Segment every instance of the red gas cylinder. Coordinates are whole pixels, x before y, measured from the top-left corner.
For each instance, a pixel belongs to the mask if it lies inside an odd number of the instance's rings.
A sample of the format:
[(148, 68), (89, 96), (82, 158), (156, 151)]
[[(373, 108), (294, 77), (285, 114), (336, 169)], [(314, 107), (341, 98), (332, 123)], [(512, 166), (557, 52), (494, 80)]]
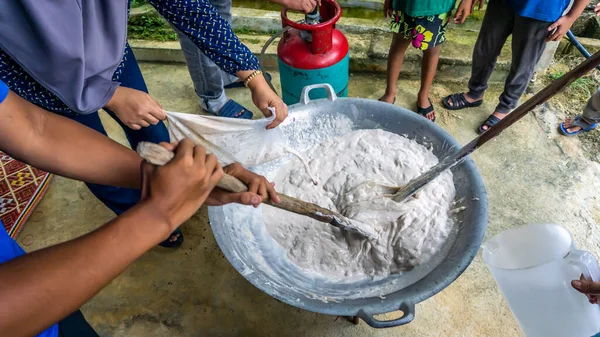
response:
[[(307, 85), (327, 83), (331, 85), (338, 96), (347, 96), (349, 69), (349, 48), (347, 38), (334, 26), (341, 16), (342, 10), (338, 3), (333, 0), (322, 0), (319, 12), (321, 18), (320, 22), (315, 24), (299, 23), (292, 21), (287, 17), (287, 9), (282, 10), (282, 19), (283, 27), (291, 27), (284, 34), (278, 45), (278, 60), (282, 90), (282, 97), (285, 103), (289, 105), (299, 102), (302, 90)], [(328, 97), (325, 89), (315, 89), (310, 92), (310, 98), (315, 99)]]

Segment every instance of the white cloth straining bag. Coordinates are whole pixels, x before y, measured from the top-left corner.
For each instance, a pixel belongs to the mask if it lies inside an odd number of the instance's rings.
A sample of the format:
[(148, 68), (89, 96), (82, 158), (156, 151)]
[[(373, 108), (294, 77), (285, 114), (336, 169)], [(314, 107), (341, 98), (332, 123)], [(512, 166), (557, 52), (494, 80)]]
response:
[(165, 111), (168, 121), (168, 129), (172, 140), (180, 141), (185, 138), (191, 139), (195, 144), (204, 146), (208, 152), (217, 156), (222, 166), (237, 162), (247, 167), (258, 165), (271, 161), (286, 155), (286, 140), (280, 127), (269, 130), (265, 128), (275, 119), (275, 112), (271, 117), (254, 120), (218, 117)]

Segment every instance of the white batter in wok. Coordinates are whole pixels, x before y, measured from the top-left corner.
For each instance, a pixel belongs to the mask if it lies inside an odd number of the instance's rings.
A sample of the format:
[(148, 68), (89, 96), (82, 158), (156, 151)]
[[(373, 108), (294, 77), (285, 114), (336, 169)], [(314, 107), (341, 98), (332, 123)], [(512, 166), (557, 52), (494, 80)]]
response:
[(368, 240), (351, 233), (344, 232), (332, 226), (304, 217), (270, 207), (264, 207), (265, 222), (270, 233), (288, 253), (288, 257), (300, 267), (336, 279), (362, 278), (367, 276), (382, 277), (392, 273), (405, 271), (427, 260), (440, 249), (452, 228), (449, 213), (455, 194), (451, 172), (446, 172), (419, 192), (418, 198), (404, 203), (397, 203), (382, 195), (380, 191), (361, 183), (370, 181), (389, 186), (402, 186), (438, 162), (437, 157), (421, 145), (404, 137), (380, 130), (352, 131), (343, 137), (328, 140), (304, 154), (313, 173), (320, 183), (315, 186), (299, 160), (295, 159), (279, 171), (275, 180), (278, 191), (319, 205), (373, 226), (379, 234), (379, 240)]

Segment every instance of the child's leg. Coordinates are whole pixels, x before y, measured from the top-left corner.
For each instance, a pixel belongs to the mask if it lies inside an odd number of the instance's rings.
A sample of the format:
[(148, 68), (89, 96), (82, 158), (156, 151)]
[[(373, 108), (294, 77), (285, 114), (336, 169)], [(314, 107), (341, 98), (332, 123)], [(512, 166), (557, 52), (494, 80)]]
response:
[[(417, 105), (422, 108), (426, 108), (430, 106), (429, 98), (429, 94), (436, 72), (441, 49), (441, 44), (432, 48), (427, 49), (423, 51), (422, 67), (421, 72), (421, 81), (420, 88), (417, 99)], [(425, 115), (429, 120), (433, 120), (435, 116), (434, 110)]]
[(548, 35), (548, 28), (551, 23), (542, 21), (516, 16), (513, 30), (512, 49), (512, 60), (509, 73), (504, 84), (504, 91), (500, 96), (500, 100), (493, 113), (479, 128), (480, 133), (488, 130), (507, 115), (511, 110), (515, 108), (528, 85), (536, 65), (542, 56)]
[(474, 49), (472, 59), (472, 73), (468, 84), (469, 90), (466, 96), (467, 100), (471, 99), (478, 100), (482, 98), (484, 93), (488, 86), (487, 83), (494, 69), (498, 57), (509, 35), (513, 32), (514, 26), (515, 15), (505, 2), (504, 0), (491, 0), (488, 5), (486, 12)]
[(505, 82), (504, 90), (499, 99), (499, 103), (495, 111), (506, 114), (516, 107), (521, 96), (524, 92), (529, 84), (536, 65), (541, 57), (546, 44), (545, 40), (548, 35), (548, 28), (550, 23), (527, 18), (518, 17), (515, 22), (512, 43), (512, 55), (511, 68)]
[(489, 123), (490, 118), (500, 120), (504, 118), (510, 111), (516, 107), (521, 96), (524, 92), (529, 84), (536, 65), (541, 57), (546, 44), (545, 40), (548, 35), (548, 28), (551, 23), (541, 21), (523, 17), (516, 16), (512, 36), (512, 57), (511, 68), (505, 82), (504, 92), (499, 96), (499, 102), (492, 116), (480, 127), (479, 132), (485, 132), (495, 123)]
[(411, 41), (410, 39), (406, 39), (402, 34), (396, 33), (393, 37), (389, 52), (387, 66), (387, 85), (385, 94), (379, 100), (390, 103), (393, 103), (396, 95), (397, 82), (408, 46), (410, 45)]
[(600, 90), (597, 90), (590, 98), (584, 110), (583, 114), (581, 118), (582, 122), (583, 122), (591, 126), (591, 125), (600, 123)]
[[(495, 67), (497, 59), (507, 39), (513, 30), (515, 15), (505, 2), (504, 0), (490, 0), (474, 48), (472, 56), (472, 66), (471, 75), (468, 84), (469, 91), (463, 94), (467, 103), (474, 103), (482, 100), (484, 93), (488, 87), (488, 81)], [(452, 107), (457, 106), (460, 108), (465, 105), (455, 101), (448, 95), (448, 104)]]

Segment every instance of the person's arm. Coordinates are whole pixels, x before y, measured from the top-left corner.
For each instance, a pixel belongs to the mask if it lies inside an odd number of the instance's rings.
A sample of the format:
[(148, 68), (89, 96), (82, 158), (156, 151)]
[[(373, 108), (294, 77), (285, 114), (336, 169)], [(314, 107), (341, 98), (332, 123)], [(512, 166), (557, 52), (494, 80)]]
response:
[[(141, 183), (140, 166), (142, 159), (133, 151), (117, 143), (105, 136), (64, 117), (46, 111), (32, 104), (10, 91), (6, 98), (0, 105), (0, 149), (13, 157), (43, 170), (74, 179), (92, 183), (122, 187), (139, 188)], [(233, 202), (256, 206), (258, 196), (258, 203), (268, 196), (278, 200), (275, 190), (266, 179), (247, 170), (236, 164), (225, 167), (235, 176), (251, 187), (248, 193), (229, 193), (216, 188), (206, 201), (207, 205), (220, 205)], [(164, 144), (172, 150), (176, 146)], [(5, 85), (0, 82), (0, 89)], [(15, 142), (15, 138), (21, 141)]]
[(63, 117), (49, 113), (9, 92), (7, 87), (0, 80), (0, 148), (12, 156), (51, 172), (96, 183), (142, 188), (142, 201), (121, 216), (95, 231), (79, 238), (20, 257), (0, 265), (0, 336), (32, 336), (44, 330), (78, 308), (146, 251), (162, 241), (204, 203), (219, 204), (235, 202), (256, 206), (266, 194), (278, 201), (272, 185), (263, 177), (254, 174), (235, 164), (225, 169), (249, 185), (251, 192), (232, 194), (214, 188), (223, 173), (214, 156), (207, 156), (204, 149), (185, 139), (177, 145), (165, 144), (167, 148), (176, 152), (175, 158), (165, 166), (158, 168), (142, 161), (136, 153), (94, 131)]
[(589, 302), (592, 304), (598, 304), (600, 296), (600, 282), (595, 282), (586, 280), (582, 278), (579, 280), (573, 280), (571, 283), (572, 287), (584, 295), (588, 297)]
[(472, 13), (474, 5), (473, 4), (473, 0), (462, 0), (459, 5), (459, 6), (456, 11), (454, 18), (454, 23), (457, 24), (463, 24), (470, 14)]
[(206, 155), (205, 149), (187, 140), (178, 145), (174, 159), (165, 166), (156, 167), (144, 162), (143, 176), (142, 201), (122, 215), (93, 232), (71, 241), (25, 255), (0, 265), (0, 303), (0, 336), (33, 336), (59, 321), (78, 308), (119, 274), (145, 252), (166, 238), (176, 228), (194, 214), (224, 174), (214, 155)]
[[(260, 67), (258, 60), (246, 46), (242, 44), (233, 31), (229, 23), (220, 16), (216, 8), (208, 0), (148, 0), (163, 17), (192, 40), (198, 48), (222, 69), (228, 73), (236, 76), (242, 80), (246, 79)], [(263, 75), (258, 75), (248, 84), (252, 94), (253, 101), (265, 116), (272, 116), (268, 106), (276, 109), (276, 118), (267, 128), (273, 128), (280, 124), (288, 116), (287, 107), (280, 97), (271, 90)]]
[(574, 0), (573, 5), (568, 13), (560, 18), (548, 28), (549, 35), (546, 41), (560, 41), (570, 29), (575, 21), (583, 12), (590, 1), (591, 0)]
[(161, 105), (147, 93), (143, 91), (122, 86), (118, 86), (108, 102), (104, 107), (112, 112), (128, 127), (134, 130), (139, 130), (144, 127), (152, 125), (156, 125), (162, 120), (167, 119), (166, 114)]
[(93, 130), (66, 118), (46, 111), (34, 105), (11, 92), (0, 105), (0, 149), (13, 157), (43, 170), (71, 178), (88, 182), (116, 186), (140, 188), (141, 177), (139, 168), (142, 160), (135, 152), (113, 141), (107, 137)]

